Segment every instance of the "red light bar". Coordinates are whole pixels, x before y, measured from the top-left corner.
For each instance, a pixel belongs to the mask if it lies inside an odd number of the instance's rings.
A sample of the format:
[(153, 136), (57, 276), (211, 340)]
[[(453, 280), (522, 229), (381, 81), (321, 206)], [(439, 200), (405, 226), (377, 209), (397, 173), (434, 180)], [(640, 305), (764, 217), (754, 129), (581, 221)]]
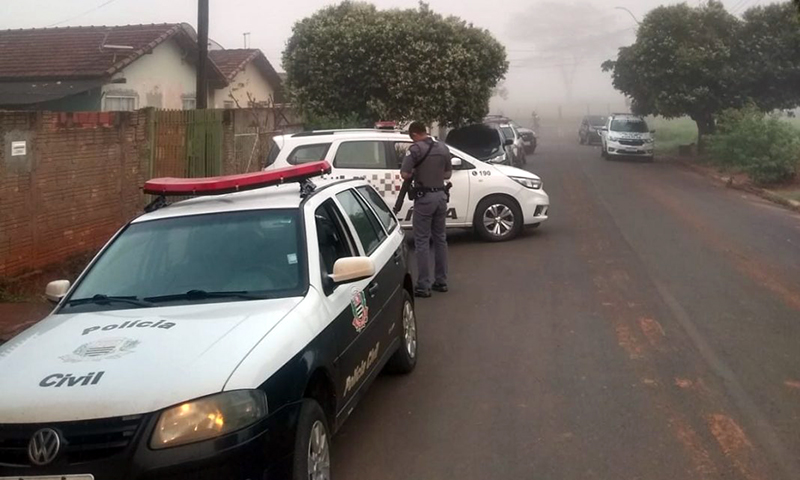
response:
[(293, 182), (300, 182), (310, 178), (330, 173), (331, 169), (330, 164), (326, 161), (321, 161), (267, 171), (225, 176), (196, 178), (158, 178), (147, 181), (143, 188), (144, 193), (165, 196), (206, 195), (214, 195), (255, 189)]

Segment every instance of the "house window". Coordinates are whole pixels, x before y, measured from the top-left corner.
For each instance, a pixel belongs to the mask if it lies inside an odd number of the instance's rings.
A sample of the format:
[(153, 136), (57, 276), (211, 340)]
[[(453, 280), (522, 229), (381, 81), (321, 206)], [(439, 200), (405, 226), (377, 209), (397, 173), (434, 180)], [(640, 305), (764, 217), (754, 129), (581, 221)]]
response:
[(104, 104), (103, 111), (132, 111), (136, 110), (138, 100), (136, 96), (110, 95), (106, 95), (104, 98)]
[(223, 103), (223, 107), (226, 109), (233, 109), (234, 107), (234, 102), (232, 101), (224, 101)]
[(182, 99), (182, 106), (183, 110), (191, 110), (196, 108), (196, 99), (193, 97), (186, 97)]

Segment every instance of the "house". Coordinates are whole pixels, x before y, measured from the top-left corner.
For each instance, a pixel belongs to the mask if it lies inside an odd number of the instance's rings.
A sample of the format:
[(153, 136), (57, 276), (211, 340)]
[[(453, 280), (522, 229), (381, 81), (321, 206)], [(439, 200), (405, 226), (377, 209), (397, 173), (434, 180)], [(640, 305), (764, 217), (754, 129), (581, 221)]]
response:
[[(186, 23), (169, 24), (77, 27), (10, 30), (0, 31), (0, 109), (42, 109), (64, 111), (95, 111), (134, 110), (147, 107), (170, 109), (189, 109), (195, 107), (197, 43), (195, 30)], [(207, 73), (209, 85), (209, 106), (214, 104), (214, 91), (228, 86), (227, 78), (210, 61)]]
[(256, 104), (275, 103), (282, 103), (282, 79), (260, 49), (220, 49), (209, 51), (209, 57), (226, 78), (228, 85), (214, 92), (214, 108), (234, 108), (250, 106), (251, 102)]

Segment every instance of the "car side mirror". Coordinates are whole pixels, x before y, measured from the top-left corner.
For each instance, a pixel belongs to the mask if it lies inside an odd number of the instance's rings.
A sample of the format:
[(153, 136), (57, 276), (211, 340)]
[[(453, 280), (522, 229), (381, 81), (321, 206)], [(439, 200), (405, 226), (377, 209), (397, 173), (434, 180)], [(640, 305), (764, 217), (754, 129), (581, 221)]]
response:
[(654, 129), (650, 131), (651, 134), (655, 134), (656, 132), (656, 130)]
[(462, 159), (458, 157), (452, 157), (451, 160), (452, 167), (457, 169), (462, 167), (463, 163)]
[(350, 283), (369, 278), (375, 275), (375, 264), (369, 257), (345, 257), (337, 260), (334, 265), (333, 272), (329, 277), (336, 285)]
[(48, 301), (55, 304), (59, 303), (68, 292), (71, 285), (70, 280), (58, 280), (50, 282), (46, 287), (45, 294)]
[(608, 128), (604, 126), (602, 127), (597, 127), (597, 131), (607, 132), (608, 130)]
[(504, 146), (512, 146), (514, 144), (514, 140), (512, 139), (506, 139), (504, 143)]

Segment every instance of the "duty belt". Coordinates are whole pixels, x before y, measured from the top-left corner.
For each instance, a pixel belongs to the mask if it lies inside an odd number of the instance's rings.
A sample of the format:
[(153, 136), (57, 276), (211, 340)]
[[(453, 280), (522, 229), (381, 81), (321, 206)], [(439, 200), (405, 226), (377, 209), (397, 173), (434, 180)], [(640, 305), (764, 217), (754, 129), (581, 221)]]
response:
[(432, 193), (445, 191), (445, 187), (417, 187), (416, 190), (420, 192), (427, 193)]

